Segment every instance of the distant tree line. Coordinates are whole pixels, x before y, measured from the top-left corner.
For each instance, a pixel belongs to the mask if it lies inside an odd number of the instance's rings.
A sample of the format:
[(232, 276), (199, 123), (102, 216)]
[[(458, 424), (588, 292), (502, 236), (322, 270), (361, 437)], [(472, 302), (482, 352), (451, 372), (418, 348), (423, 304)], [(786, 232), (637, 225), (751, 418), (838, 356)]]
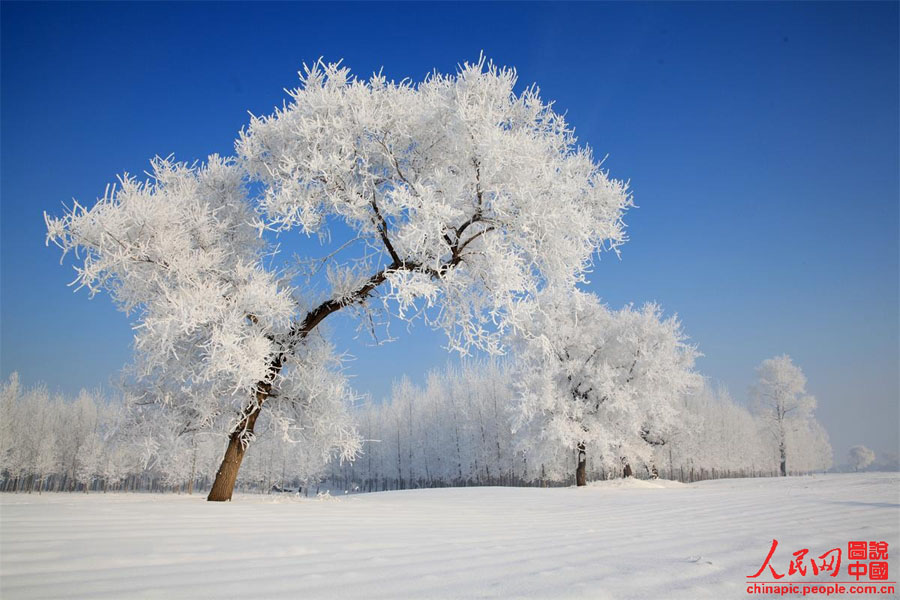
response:
[[(390, 398), (382, 402), (366, 402), (358, 408), (357, 423), (365, 443), (362, 456), (353, 462), (331, 463), (325, 476), (337, 487), (370, 491), (431, 487), (478, 485), (558, 486), (574, 484), (578, 452), (532, 430), (518, 428), (517, 369), (508, 363), (478, 362), (429, 373), (422, 387), (404, 379), (395, 384)], [(671, 429), (665, 439), (651, 439), (647, 452), (629, 451), (623, 438), (624, 453), (587, 456), (587, 480), (621, 477), (628, 472), (639, 478), (659, 477), (687, 482), (716, 478), (778, 476), (781, 450), (771, 440), (766, 413), (755, 413), (733, 400), (725, 388), (705, 383), (679, 399), (679, 425)], [(786, 428), (789, 475), (825, 471), (832, 466), (832, 451), (826, 432), (814, 418), (789, 422)]]
[[(390, 397), (378, 402), (366, 398), (351, 412), (364, 443), (361, 455), (353, 462), (285, 440), (268, 421), (260, 420), (255, 442), (262, 450), (247, 456), (236, 489), (243, 491), (282, 489), (369, 491), (469, 485), (553, 486), (573, 484), (578, 450), (562, 446), (551, 437), (521, 426), (519, 390), (521, 366), (511, 361), (475, 361), (429, 373), (421, 386), (405, 378), (395, 383)], [(100, 392), (83, 391), (74, 399), (51, 395), (43, 385), (24, 389), (14, 373), (0, 391), (0, 489), (6, 491), (207, 491), (226, 437), (159, 426), (158, 415), (139, 415), (140, 403), (105, 398)], [(659, 477), (687, 482), (713, 478), (778, 476), (781, 462), (781, 437), (772, 438), (772, 416), (760, 406), (754, 412), (733, 400), (725, 389), (704, 383), (678, 398), (678, 423), (667, 431), (665, 438), (650, 438), (645, 449), (630, 451), (624, 438), (617, 454), (588, 454), (585, 470), (590, 481), (632, 475), (643, 478)], [(810, 416), (784, 421), (787, 473), (798, 474), (827, 470), (832, 464), (832, 451), (824, 429)]]
[[(50, 394), (45, 386), (23, 387), (14, 373), (0, 389), (0, 490), (24, 492), (63, 491), (129, 491), (190, 492), (210, 489), (219, 457), (228, 440), (226, 436), (168, 426), (161, 420), (140, 413), (148, 409), (132, 398), (107, 398), (99, 391), (84, 390), (74, 399)], [(331, 457), (327, 453), (309, 453), (308, 445), (286, 442), (272, 431), (272, 422), (262, 422), (258, 432), (260, 446), (265, 450), (249, 458), (237, 487), (244, 491), (266, 491), (274, 486), (295, 488), (317, 479)]]

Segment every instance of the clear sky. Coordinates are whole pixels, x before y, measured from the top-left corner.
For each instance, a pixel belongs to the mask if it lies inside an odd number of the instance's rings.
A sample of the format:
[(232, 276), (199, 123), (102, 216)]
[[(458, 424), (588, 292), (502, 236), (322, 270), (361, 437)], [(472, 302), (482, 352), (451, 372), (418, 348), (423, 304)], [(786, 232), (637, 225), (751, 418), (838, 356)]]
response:
[[(60, 266), (58, 250), (44, 247), (43, 210), (59, 214), (62, 202), (91, 203), (120, 172), (142, 173), (156, 153), (190, 161), (232, 151), (234, 137), (251, 113), (262, 114), (281, 104), (303, 61), (343, 59), (361, 77), (383, 67), (388, 77), (422, 79), (430, 70), (453, 71), (458, 62), (477, 59), (480, 50), (499, 63), (517, 67), (522, 84), (536, 82), (600, 156), (614, 177), (630, 180), (638, 207), (627, 216), (631, 241), (623, 247), (621, 261), (607, 255), (594, 271), (590, 288), (613, 306), (655, 300), (679, 316), (704, 355), (698, 368), (743, 400), (761, 359), (788, 352), (806, 373), (840, 463), (851, 444), (864, 443), (879, 452), (898, 450), (898, 193), (898, 3), (409, 4), (2, 3), (0, 163), (0, 375), (18, 371), (26, 384), (42, 381), (65, 393), (110, 382), (130, 356), (131, 325), (105, 296), (94, 299), (65, 287), (73, 278), (70, 261)], [(358, 358), (348, 366), (360, 391), (383, 397), (394, 378), (407, 374), (419, 381), (426, 370), (444, 365), (449, 358), (437, 333), (394, 327), (398, 342), (373, 349), (352, 338), (349, 320), (338, 315), (331, 327), (340, 347)]]

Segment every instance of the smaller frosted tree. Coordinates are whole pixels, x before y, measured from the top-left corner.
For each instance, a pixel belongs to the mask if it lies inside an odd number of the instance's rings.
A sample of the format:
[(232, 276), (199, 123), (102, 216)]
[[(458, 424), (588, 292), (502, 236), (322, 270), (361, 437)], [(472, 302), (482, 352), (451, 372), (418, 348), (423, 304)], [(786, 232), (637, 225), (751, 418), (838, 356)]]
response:
[(662, 443), (679, 417), (677, 408), (681, 395), (701, 383), (692, 366), (699, 352), (687, 343), (679, 322), (675, 317), (663, 318), (658, 305), (648, 304), (639, 309), (629, 306), (613, 312), (591, 294), (548, 290), (530, 308), (532, 329), (523, 335), (522, 387), (519, 428), (532, 429), (522, 438), (539, 441), (538, 447), (549, 455), (532, 457), (551, 465), (561, 449), (577, 452), (576, 484), (586, 485), (586, 460), (589, 447), (596, 458), (614, 465), (615, 461), (632, 460), (650, 463), (653, 445)]
[(762, 420), (764, 429), (772, 438), (777, 446), (781, 476), (787, 475), (787, 458), (789, 451), (789, 430), (800, 426), (813, 418), (812, 413), (816, 405), (815, 398), (805, 392), (807, 380), (801, 369), (793, 363), (789, 355), (783, 355), (764, 360), (757, 368), (757, 382), (751, 388), (751, 394), (756, 412)]
[(856, 445), (851, 447), (849, 453), (849, 461), (855, 472), (856, 471), (863, 470), (873, 463), (875, 459), (875, 453), (867, 447), (863, 445)]

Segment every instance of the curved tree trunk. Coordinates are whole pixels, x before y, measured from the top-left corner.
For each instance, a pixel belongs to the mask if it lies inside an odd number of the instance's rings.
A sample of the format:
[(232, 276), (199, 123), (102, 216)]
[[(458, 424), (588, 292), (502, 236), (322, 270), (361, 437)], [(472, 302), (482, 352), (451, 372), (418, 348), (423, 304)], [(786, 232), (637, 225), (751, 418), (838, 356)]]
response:
[(586, 453), (585, 445), (583, 442), (578, 444), (577, 448), (578, 452), (578, 459), (576, 471), (576, 486), (586, 486)]
[(231, 436), (222, 463), (218, 470), (212, 487), (207, 499), (209, 501), (230, 501), (232, 497), (234, 487), (238, 473), (246, 448), (244, 448), (240, 438), (240, 432), (234, 432)]
[(268, 395), (268, 392), (260, 390), (257, 394), (257, 406), (250, 414), (246, 415), (237, 428), (231, 433), (223, 460), (218, 470), (211, 490), (207, 498), (208, 501), (230, 501), (232, 496), (238, 473), (247, 447), (241, 438), (249, 439), (254, 429), (256, 421), (262, 408), (263, 403)]
[[(302, 341), (329, 315), (348, 305), (365, 300), (374, 289), (386, 280), (389, 272), (400, 269), (413, 270), (420, 268), (417, 264), (400, 262), (395, 258), (394, 262), (371, 276), (367, 281), (351, 294), (340, 298), (327, 300), (308, 313), (300, 323), (291, 328), (290, 341), (280, 354), (275, 357), (270, 365), (268, 379), (257, 384), (256, 405), (249, 411), (231, 434), (226, 452), (207, 500), (212, 501), (230, 501), (238, 473), (249, 439), (248, 434), (252, 434), (256, 421), (265, 401), (271, 394), (273, 382), (283, 367), (285, 358), (291, 346)], [(381, 233), (386, 244), (393, 255), (393, 248), (386, 236), (386, 226), (381, 218)], [(448, 266), (456, 266), (462, 259), (455, 255)], [(376, 215), (380, 217), (377, 206), (373, 205)], [(251, 321), (256, 318), (250, 315)]]
[[(329, 315), (349, 305), (364, 301), (372, 291), (384, 282), (391, 271), (402, 270), (414, 271), (421, 270), (421, 266), (415, 263), (408, 263), (398, 258), (387, 236), (387, 226), (378, 209), (377, 205), (373, 203), (373, 209), (377, 218), (382, 239), (394, 260), (391, 264), (377, 272), (351, 294), (327, 300), (306, 314), (303, 321), (292, 327), (287, 345), (272, 361), (267, 379), (257, 385), (256, 404), (231, 434), (226, 452), (207, 500), (212, 501), (230, 501), (249, 438), (247, 434), (252, 434), (255, 423), (266, 399), (270, 396), (273, 383), (283, 367), (285, 358), (293, 345), (301, 342)], [(462, 261), (458, 239), (453, 254), (453, 258), (441, 268), (451, 268), (456, 266)], [(251, 321), (256, 318), (250, 315)]]
[[(238, 473), (246, 448), (247, 434), (252, 434), (257, 417), (272, 389), (272, 384), (283, 366), (285, 358), (293, 345), (302, 341), (329, 315), (345, 307), (365, 300), (380, 285), (386, 281), (389, 273), (400, 270), (423, 273), (440, 278), (447, 270), (457, 267), (462, 261), (462, 251), (473, 240), (494, 228), (480, 231), (464, 241), (460, 237), (465, 229), (474, 223), (483, 222), (480, 208), (463, 226), (456, 230), (457, 239), (451, 246), (452, 257), (436, 270), (424, 267), (416, 262), (407, 262), (398, 256), (388, 236), (388, 226), (373, 198), (372, 207), (379, 233), (387, 251), (393, 259), (392, 263), (373, 274), (352, 293), (329, 299), (307, 313), (303, 320), (291, 328), (287, 346), (271, 363), (269, 377), (257, 385), (256, 405), (246, 414), (230, 437), (227, 449), (207, 500), (212, 501), (230, 501)], [(249, 320), (256, 322), (254, 315), (248, 315)]]

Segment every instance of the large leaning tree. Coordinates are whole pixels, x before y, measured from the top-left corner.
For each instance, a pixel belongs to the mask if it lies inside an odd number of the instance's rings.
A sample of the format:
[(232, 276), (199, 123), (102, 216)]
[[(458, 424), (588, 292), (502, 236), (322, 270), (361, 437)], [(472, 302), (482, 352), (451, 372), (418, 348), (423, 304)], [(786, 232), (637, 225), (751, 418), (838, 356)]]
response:
[[(151, 398), (180, 412), (191, 428), (224, 427), (229, 441), (208, 500), (228, 500), (260, 413), (271, 413), (287, 437), (317, 436), (351, 457), (359, 442), (346, 417), (347, 388), (319, 327), (328, 316), (353, 306), (362, 324), (381, 323), (386, 316), (423, 322), (446, 331), (451, 349), (500, 351), (503, 332), (516, 325), (517, 305), (549, 285), (570, 287), (582, 279), (596, 252), (625, 242), (623, 214), (632, 201), (625, 185), (608, 177), (587, 147), (577, 146), (573, 131), (532, 86), (516, 93), (516, 72), (482, 61), (462, 65), (455, 75), (432, 74), (420, 83), (391, 81), (379, 74), (362, 81), (338, 64), (317, 63), (301, 72), (301, 86), (270, 116), (254, 117), (236, 142), (236, 156), (193, 167), (156, 159), (153, 176), (147, 183), (127, 178), (89, 209), (77, 205), (60, 218), (47, 218), (48, 239), (76, 253), (78, 282), (94, 292), (106, 290), (121, 309), (135, 314), (136, 373), (155, 390)], [(322, 248), (301, 260), (310, 269), (272, 268), (276, 241), (290, 230), (317, 241)]]
[(673, 428), (679, 424), (679, 405), (684, 395), (703, 383), (692, 367), (699, 352), (689, 344), (676, 317), (664, 318), (659, 307), (655, 304), (611, 310), (590, 293), (546, 288), (530, 306), (528, 327), (520, 338), (522, 349), (518, 427), (531, 429), (528, 438), (541, 441), (528, 450), (556, 468), (560, 467), (559, 454), (576, 452), (576, 484), (581, 487), (587, 483), (587, 452), (612, 467), (623, 467), (629, 475), (631, 460), (650, 464), (653, 447), (664, 444)]

